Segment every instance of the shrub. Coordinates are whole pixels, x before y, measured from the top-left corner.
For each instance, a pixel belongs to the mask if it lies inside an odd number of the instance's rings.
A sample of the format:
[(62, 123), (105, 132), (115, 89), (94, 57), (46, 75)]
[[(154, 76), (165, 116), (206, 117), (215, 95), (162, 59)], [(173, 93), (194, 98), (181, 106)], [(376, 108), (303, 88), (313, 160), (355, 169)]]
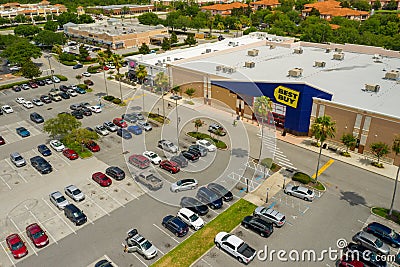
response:
[(87, 68), (87, 72), (91, 73), (92, 74), (97, 73), (101, 67), (100, 65), (95, 65), (97, 66), (90, 66)]
[(60, 61), (61, 64), (68, 66), (73, 66), (77, 64), (77, 62), (75, 61)]
[(304, 173), (300, 172), (296, 172), (293, 176), (292, 179), (293, 181), (297, 181), (303, 184), (307, 184), (311, 182), (312, 180), (312, 178), (308, 175)]
[(108, 95), (109, 96), (104, 96), (103, 99), (107, 101), (112, 101), (116, 98), (114, 96)]
[(196, 140), (203, 139), (207, 139), (212, 140), (217, 148), (222, 149), (226, 149), (227, 147), (227, 146), (223, 141), (213, 138), (209, 135), (204, 133), (198, 132), (188, 132), (187, 134), (192, 137), (198, 139)]
[(376, 162), (372, 162), (371, 164), (376, 167), (379, 168), (384, 168), (383, 164), (381, 163)]
[(351, 157), (350, 153), (345, 151), (341, 152), (340, 151), (340, 155), (341, 155), (345, 157)]
[[(66, 81), (69, 79), (67, 77), (62, 75), (57, 74), (54, 76), (58, 77), (61, 81)], [(48, 77), (50, 77), (49, 75)]]
[(111, 101), (115, 104), (120, 104), (122, 102), (121, 99), (117, 98), (115, 98)]
[(85, 90), (89, 88), (88, 87), (86, 84), (79, 84), (76, 86)]
[(267, 168), (271, 168), (273, 163), (273, 160), (270, 158), (265, 158), (261, 160), (260, 165), (265, 166)]

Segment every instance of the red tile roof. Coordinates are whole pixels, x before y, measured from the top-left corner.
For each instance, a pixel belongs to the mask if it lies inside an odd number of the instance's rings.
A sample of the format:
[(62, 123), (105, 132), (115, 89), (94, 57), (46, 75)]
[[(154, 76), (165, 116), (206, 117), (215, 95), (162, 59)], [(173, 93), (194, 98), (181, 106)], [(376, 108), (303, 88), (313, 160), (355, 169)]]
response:
[(273, 6), (280, 5), (280, 2), (277, 0), (259, 0), (261, 1), (251, 2), (250, 5), (256, 5)]
[(318, 10), (321, 15), (329, 15), (333, 17), (336, 16), (344, 17), (347, 16), (358, 16), (367, 15), (370, 13), (366, 11), (361, 11), (355, 10), (348, 8), (342, 8), (339, 1), (332, 0), (328, 0), (328, 1), (312, 3), (313, 4), (308, 4), (304, 5), (304, 9), (303, 12), (309, 12), (314, 8)]
[(247, 4), (245, 4), (237, 2), (232, 2), (234, 3), (224, 4), (218, 4), (207, 6), (202, 7), (203, 10), (211, 10), (224, 11), (231, 10), (237, 8), (246, 8), (247, 6)]

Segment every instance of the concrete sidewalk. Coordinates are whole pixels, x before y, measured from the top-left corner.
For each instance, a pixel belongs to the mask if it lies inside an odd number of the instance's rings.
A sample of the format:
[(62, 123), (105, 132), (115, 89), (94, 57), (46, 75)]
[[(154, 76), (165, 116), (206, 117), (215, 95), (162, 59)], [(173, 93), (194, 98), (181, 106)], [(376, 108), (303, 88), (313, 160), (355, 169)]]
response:
[(270, 199), (282, 189), (283, 189), (284, 184), (286, 184), (290, 180), (282, 175), (280, 172), (277, 172), (272, 175), (265, 180), (255, 191), (247, 193), (243, 198), (244, 199), (254, 204), (259, 206), (263, 205), (268, 202), (269, 198)]

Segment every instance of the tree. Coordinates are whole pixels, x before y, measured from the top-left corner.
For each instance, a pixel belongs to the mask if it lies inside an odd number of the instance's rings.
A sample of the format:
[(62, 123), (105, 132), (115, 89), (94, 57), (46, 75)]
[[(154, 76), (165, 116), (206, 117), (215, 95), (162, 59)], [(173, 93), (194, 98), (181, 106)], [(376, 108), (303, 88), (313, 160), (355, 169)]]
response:
[(358, 9), (356, 10), (366, 11), (370, 11), (371, 9), (371, 5), (365, 0), (359, 0), (361, 1), (357, 1), (353, 3), (352, 7)]
[(79, 145), (81, 149), (80, 153), (81, 152), (83, 152), (85, 148), (84, 149), (84, 144), (90, 141), (91, 140), (96, 140), (100, 137), (99, 136), (96, 132), (91, 131), (85, 128), (78, 128), (80, 127), (72, 129), (64, 138), (65, 143)]
[(112, 54), (111, 59), (114, 65), (116, 70), (117, 70), (117, 75), (119, 83), (120, 94), (120, 98), (122, 102), (123, 101), (122, 88), (121, 80), (120, 69), (122, 68), (122, 64), (124, 60), (123, 59), (121, 55), (117, 54)]
[[(261, 116), (261, 141), (259, 153), (259, 162), (261, 162), (263, 144), (264, 130), (264, 119), (267, 118), (269, 113), (272, 109), (272, 103), (269, 97), (265, 96), (260, 96), (255, 99), (254, 105), (255, 113), (259, 116)], [(264, 174), (265, 176), (265, 172), (264, 170)]]
[(49, 134), (51, 138), (60, 137), (62, 138), (72, 132), (72, 130), (77, 129), (83, 124), (73, 116), (69, 114), (58, 114), (57, 117), (49, 119), (50, 120), (45, 121), (43, 128), (43, 130)]
[(14, 21), (18, 23), (23, 23), (27, 21), (27, 19), (25, 15), (19, 14), (20, 15), (16, 15), (14, 18)]
[(83, 14), (79, 16), (77, 22), (80, 24), (88, 24), (93, 23), (95, 22), (93, 18), (89, 15), (87, 14)]
[(57, 22), (50, 20), (49, 20), (45, 23), (44, 28), (44, 30), (53, 31), (51, 32), (56, 32), (58, 28), (58, 26), (59, 26)]
[(217, 25), (217, 31), (218, 29), (221, 33), (225, 28), (225, 27), (223, 23), (221, 22), (220, 21)]
[(193, 34), (188, 34), (187, 38), (184, 41), (184, 43), (190, 46), (195, 45), (197, 42)]
[[(167, 89), (169, 86), (169, 78), (165, 73), (161, 71), (162, 72), (158, 72), (155, 78), (155, 85), (161, 89), (162, 100), (163, 116), (165, 119), (165, 105), (164, 96), (164, 92), (168, 91)], [(163, 122), (164, 124), (164, 119)]]
[(45, 19), (45, 17), (38, 15), (37, 15), (33, 17), (33, 20), (36, 21), (44, 21)]
[(379, 10), (382, 6), (381, 7), (381, 2), (378, 0), (377, 0), (373, 2), (372, 7), (374, 10)]
[(161, 47), (164, 51), (170, 50), (171, 48), (171, 44), (170, 40), (166, 37), (164, 37), (162, 42)]
[(80, 76), (79, 74), (74, 77), (77, 79), (78, 83), (79, 85), (82, 78), (83, 78), (81, 74)]
[(311, 126), (311, 131), (314, 136), (318, 140), (320, 147), (317, 165), (315, 177), (315, 183), (318, 179), (318, 176), (320, 161), (323, 145), (327, 138), (333, 138), (335, 134), (336, 130), (336, 123), (330, 119), (332, 118), (328, 116), (322, 116), (317, 118), (316, 118), (312, 125)]
[(171, 88), (171, 90), (173, 94), (177, 94), (177, 93), (181, 92), (181, 90), (180, 86), (175, 86)]
[(104, 68), (109, 60), (107, 54), (102, 51), (99, 51), (97, 54), (97, 58), (96, 56), (97, 61), (101, 67), (101, 68), (103, 72), (104, 81), (105, 85), (106, 94), (108, 97), (108, 92), (107, 81), (105, 73)]
[(27, 37), (32, 36), (40, 32), (40, 28), (36, 26), (30, 25), (19, 25), (14, 28), (14, 34), (17, 35)]
[(63, 52), (63, 47), (59, 44), (55, 44), (52, 49), (52, 52), (57, 54), (59, 57)]
[[(393, 207), (395, 199), (397, 189), (398, 179), (399, 179), (400, 165), (399, 165), (397, 169), (396, 177), (395, 182), (393, 194), (391, 203), (388, 215), (391, 216), (393, 211)], [(395, 154), (395, 159), (400, 153), (400, 135), (397, 135), (394, 140), (392, 146), (392, 150)]]
[(160, 19), (158, 18), (157, 14), (156, 14), (152, 12), (146, 12), (148, 13), (144, 13), (138, 16), (138, 19), (141, 24), (148, 25), (158, 25), (160, 23)]
[(385, 10), (396, 10), (397, 8), (397, 2), (395, 0), (391, 0), (390, 2), (386, 4), (383, 8)]
[(89, 57), (89, 52), (86, 50), (84, 45), (83, 44), (79, 46), (79, 57), (81, 61), (86, 61), (86, 58)]
[(148, 54), (150, 53), (150, 49), (147, 44), (143, 43), (142, 44), (139, 48), (139, 50), (138, 50), (140, 54)]
[(356, 143), (356, 138), (351, 134), (343, 134), (343, 137), (342, 135), (341, 140), (346, 147), (346, 153), (348, 153), (349, 148), (355, 147)]
[(204, 121), (201, 120), (201, 119), (197, 119), (193, 121), (194, 125), (196, 129), (196, 132), (198, 132), (199, 128), (203, 126), (204, 125)]
[(196, 91), (195, 88), (188, 88), (185, 92), (185, 94), (189, 96), (190, 100), (191, 100)]
[(39, 58), (42, 54), (40, 48), (34, 45), (24, 38), (19, 38), (21, 39), (16, 39), (14, 42), (10, 42), (6, 48), (5, 48), (1, 54), (2, 57), (6, 58), (12, 63), (17, 63), (21, 65), (22, 65), (28, 60), (32, 58)]
[(57, 17), (57, 21), (60, 26), (62, 26), (67, 23), (70, 22), (77, 24), (79, 23), (78, 15), (74, 13), (68, 12), (64, 12), (58, 16)]
[(143, 65), (138, 65), (136, 69), (135, 70), (135, 74), (138, 80), (141, 85), (142, 89), (142, 94), (143, 112), (145, 109), (144, 87), (143, 84), (144, 80), (147, 76), (148, 75), (146, 67)]
[(382, 142), (378, 142), (370, 145), (371, 150), (373, 154), (377, 157), (377, 164), (379, 165), (380, 158), (388, 154), (389, 152), (389, 148), (387, 144)]
[(22, 76), (28, 79), (32, 79), (35, 77), (39, 77), (42, 73), (42, 72), (38, 66), (32, 62), (33, 61), (29, 59), (24, 64), (23, 63), (20, 71), (21, 71)]
[(41, 31), (32, 39), (36, 42), (34, 43), (40, 44), (46, 46), (52, 46), (58, 44), (58, 45), (62, 45), (65, 43), (66, 39), (66, 38), (63, 33), (56, 33), (52, 31), (47, 30), (43, 30)]
[(170, 43), (173, 44), (178, 43), (178, 38), (176, 33), (174, 32), (172, 32), (170, 38)]

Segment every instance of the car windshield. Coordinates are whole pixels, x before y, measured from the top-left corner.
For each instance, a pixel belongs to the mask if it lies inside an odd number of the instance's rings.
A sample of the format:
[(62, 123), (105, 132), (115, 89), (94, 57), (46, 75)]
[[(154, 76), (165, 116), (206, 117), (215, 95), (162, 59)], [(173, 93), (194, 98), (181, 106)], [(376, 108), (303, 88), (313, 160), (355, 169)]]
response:
[(383, 246), (383, 242), (379, 239), (377, 238), (375, 242), (375, 245), (379, 248)]
[(76, 196), (77, 195), (81, 193), (82, 192), (78, 189), (76, 189), (72, 191), (72, 194)]
[(207, 141), (203, 141), (202, 144), (206, 146), (211, 146), (211, 143)]
[(149, 154), (149, 157), (153, 158), (157, 158), (158, 157), (157, 154), (153, 153)]
[(198, 220), (199, 217), (195, 214), (194, 214), (188, 218), (191, 220), (189, 221), (193, 222), (197, 220)]
[(11, 249), (14, 250), (15, 250), (19, 249), (23, 247), (23, 243), (20, 241), (16, 243), (11, 245)]
[(82, 212), (78, 211), (76, 212), (74, 212), (73, 215), (75, 218), (80, 217), (82, 214)]
[(145, 250), (149, 249), (152, 245), (147, 239), (142, 245), (143, 250)]
[(166, 146), (171, 147), (174, 145), (171, 143), (166, 143)]
[(248, 245), (243, 242), (238, 248), (238, 252), (241, 253), (247, 249), (248, 247)]
[(396, 233), (396, 232), (392, 230), (389, 235), (391, 238), (396, 239), (400, 236)]
[(34, 239), (37, 239), (44, 235), (44, 232), (43, 231), (39, 231), (37, 232), (32, 235)]
[(63, 196), (60, 197), (55, 200), (59, 203), (63, 203), (62, 202), (66, 201), (65, 197)]
[(222, 241), (226, 241), (231, 235), (232, 234), (229, 234), (225, 235), (222, 239)]
[(22, 156), (17, 156), (16, 158), (15, 156), (15, 161), (18, 161), (23, 160)]
[(57, 147), (61, 146), (61, 143), (57, 141), (52, 144), (55, 144), (53, 145)]

